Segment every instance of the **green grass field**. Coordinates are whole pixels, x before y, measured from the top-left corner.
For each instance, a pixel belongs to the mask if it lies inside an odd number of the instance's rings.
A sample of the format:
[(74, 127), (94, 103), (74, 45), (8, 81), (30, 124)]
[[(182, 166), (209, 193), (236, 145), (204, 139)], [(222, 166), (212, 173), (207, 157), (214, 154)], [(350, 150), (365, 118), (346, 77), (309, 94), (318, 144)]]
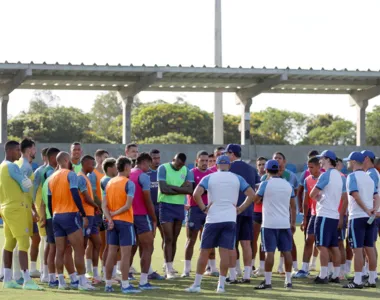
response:
[[(65, 291), (60, 291), (47, 288), (40, 292), (16, 290), (4, 290), (0, 289), (0, 299), (17, 299), (37, 300), (46, 299), (63, 300), (74, 299), (93, 300), (126, 298), (135, 299), (215, 299), (223, 298), (226, 299), (250, 299), (254, 298), (261, 299), (307, 299), (311, 300), (316, 299), (361, 299), (370, 298), (374, 299), (380, 297), (380, 284), (378, 289), (346, 290), (339, 285), (330, 284), (322, 286), (312, 284), (310, 279), (299, 279), (293, 280), (294, 289), (291, 291), (287, 291), (283, 288), (284, 278), (274, 274), (273, 286), (273, 290), (260, 291), (256, 291), (252, 288), (262, 280), (261, 278), (251, 280), (251, 285), (226, 286), (226, 293), (222, 295), (215, 293), (217, 278), (205, 277), (203, 281), (201, 294), (188, 294), (183, 290), (193, 283), (193, 278), (187, 279), (180, 278), (169, 281), (157, 281), (153, 283), (160, 286), (161, 290), (145, 291), (137, 295), (125, 295), (118, 292), (111, 294), (105, 294), (103, 291), (104, 286), (100, 286), (96, 292), (80, 292), (75, 290)], [(178, 245), (178, 250), (175, 262), (175, 268), (182, 273), (183, 267), (185, 236), (185, 230), (182, 230)], [(158, 235), (156, 239), (156, 249), (153, 259), (153, 267), (162, 274), (162, 270), (163, 256), (160, 247), (161, 239)], [(296, 239), (298, 247), (298, 261), (301, 262), (303, 246), (303, 237), (302, 232), (298, 229), (296, 235)], [(196, 250), (192, 263), (192, 270), (195, 270), (198, 253)], [(3, 246), (3, 236), (2, 229), (0, 229), (0, 246)], [(138, 267), (137, 259), (133, 266)], [(380, 249), (380, 242), (378, 242), (378, 249)], [(318, 274), (315, 271), (312, 275)], [(139, 279), (138, 274), (135, 278)]]

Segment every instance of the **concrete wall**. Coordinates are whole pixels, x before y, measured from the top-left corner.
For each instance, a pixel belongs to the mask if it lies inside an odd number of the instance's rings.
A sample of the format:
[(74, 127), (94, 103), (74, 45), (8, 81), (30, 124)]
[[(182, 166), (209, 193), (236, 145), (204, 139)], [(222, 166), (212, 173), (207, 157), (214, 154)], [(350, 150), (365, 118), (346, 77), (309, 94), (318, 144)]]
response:
[[(301, 170), (307, 158), (307, 152), (313, 149), (319, 150), (320, 152), (326, 149), (334, 151), (338, 157), (347, 157), (349, 153), (353, 151), (361, 150), (363, 149), (355, 146), (300, 146), (278, 145), (257, 145), (255, 146), (242, 146), (244, 160), (250, 160), (254, 161), (258, 156), (271, 157), (274, 152), (279, 151), (283, 153), (286, 157), (288, 162), (296, 165), (299, 171)], [(177, 152), (184, 152), (188, 157), (188, 164), (194, 161), (196, 154), (199, 150), (204, 150), (212, 152), (215, 147), (214, 145), (185, 145), (181, 144), (169, 145), (159, 145), (151, 144), (149, 145), (139, 145), (139, 151), (141, 152), (145, 151), (149, 152), (151, 149), (156, 148), (160, 150), (161, 154), (161, 161), (164, 162), (170, 161)], [(109, 151), (112, 156), (117, 157), (124, 154), (125, 145), (121, 144), (83, 144), (83, 153), (93, 155), (97, 149), (105, 149)], [(38, 151), (45, 147), (54, 146), (65, 151), (70, 151), (70, 144), (43, 144), (37, 144)], [(365, 148), (371, 150), (380, 157), (380, 146), (374, 147), (367, 147)], [(4, 157), (3, 145), (0, 145), (0, 153), (1, 157)], [(41, 161), (39, 154), (35, 162), (40, 163)]]

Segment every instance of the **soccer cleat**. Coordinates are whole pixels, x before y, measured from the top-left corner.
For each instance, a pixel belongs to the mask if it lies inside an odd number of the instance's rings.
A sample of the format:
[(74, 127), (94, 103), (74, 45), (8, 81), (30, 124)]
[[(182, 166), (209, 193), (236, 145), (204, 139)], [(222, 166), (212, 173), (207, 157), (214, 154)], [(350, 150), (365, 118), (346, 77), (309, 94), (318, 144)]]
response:
[(3, 282), (4, 278), (4, 275), (0, 275), (0, 282)]
[(240, 270), (236, 270), (236, 276), (238, 277), (242, 277), (243, 275), (242, 271)]
[(272, 285), (270, 284), (266, 284), (266, 281), (265, 280), (263, 281), (257, 286), (253, 288), (256, 290), (271, 289), (272, 289)]
[(218, 293), (225, 293), (225, 291), (224, 287), (218, 286), (217, 290), (215, 291)]
[(293, 274), (292, 275), (293, 278), (309, 278), (307, 277), (311, 274), (310, 273), (305, 271), (301, 269), (301, 271), (300, 269), (297, 273)]
[(312, 264), (311, 264), (309, 268), (310, 271), (316, 271), (316, 265)]
[(128, 280), (131, 281), (135, 281), (136, 279), (133, 275), (133, 273), (129, 273), (128, 276)]
[(78, 289), (79, 284), (79, 280), (75, 281), (71, 281), (70, 284), (70, 288), (77, 289)]
[(44, 276), (44, 274), (42, 274), (40, 278), (41, 283), (49, 283), (49, 277), (48, 276)]
[(83, 291), (93, 291), (97, 289), (91, 285), (92, 284), (87, 283), (83, 285), (79, 284), (78, 286), (78, 290)]
[(284, 286), (286, 290), (291, 290), (293, 288), (292, 283), (285, 283), (285, 285)]
[(190, 286), (191, 287), (185, 289), (186, 292), (193, 293), (197, 293), (201, 292), (201, 290), (200, 286), (195, 286), (194, 285)]
[(331, 283), (335, 283), (339, 284), (340, 282), (340, 281), (339, 277), (334, 278), (330, 277), (332, 278), (329, 278), (329, 282)]
[(142, 291), (136, 288), (132, 285), (130, 284), (127, 288), (123, 288), (123, 286), (121, 289), (122, 293), (126, 294), (131, 293), (139, 293)]
[(323, 279), (318, 276), (314, 279), (314, 283), (317, 284), (328, 284), (329, 279), (327, 278), (329, 277), (326, 277)]
[(181, 276), (181, 278), (185, 278), (190, 277), (190, 273), (183, 273)]
[(250, 282), (250, 279), (240, 279), (242, 280), (238, 280), (238, 284), (250, 284), (251, 280)]
[(130, 266), (129, 273), (136, 274), (137, 274), (137, 270), (132, 266)]
[(343, 288), (352, 289), (363, 289), (363, 284), (356, 284), (355, 282), (351, 282), (343, 286)]
[(239, 281), (237, 279), (233, 280), (229, 279), (231, 278), (226, 278), (226, 284), (239, 284)]
[(93, 278), (93, 272), (87, 272), (85, 275), (86, 278), (89, 279)]
[(57, 280), (53, 281), (50, 281), (48, 284), (49, 288), (57, 288), (59, 284), (59, 281)]
[(378, 287), (376, 285), (376, 283), (370, 283), (368, 280), (364, 285), (364, 287), (374, 288)]
[(11, 281), (5, 282), (3, 282), (3, 289), (21, 289), (23, 288), (21, 284), (20, 286), (16, 281), (12, 280)]
[(39, 278), (41, 277), (41, 273), (37, 270), (32, 271), (30, 273), (30, 277), (33, 278)]
[(94, 285), (97, 285), (102, 283), (102, 278), (99, 276), (95, 277), (94, 278), (93, 276), (92, 281), (91, 283)]
[(24, 284), (24, 280), (23, 277), (20, 277), (20, 278), (16, 280), (16, 283), (20, 285), (23, 285)]
[(58, 289), (61, 290), (70, 290), (70, 287), (66, 285), (68, 284), (63, 284), (65, 285), (58, 285)]
[(151, 285), (149, 282), (143, 285), (140, 285), (139, 283), (139, 289), (144, 290), (150, 290), (159, 289), (159, 287)]
[(173, 272), (168, 272), (166, 275), (166, 279), (168, 279), (168, 280), (177, 278), (177, 275)]
[(28, 280), (30, 281), (24, 282), (23, 287), (24, 290), (44, 290), (44, 288), (39, 286), (40, 285), (38, 285), (32, 280)]
[(151, 280), (165, 280), (165, 277), (162, 276), (156, 272), (152, 272), (154, 273), (148, 275), (148, 279)]
[(253, 277), (261, 277), (265, 275), (265, 273), (263, 269), (259, 268), (254, 271), (253, 272)]
[(107, 293), (115, 292), (114, 288), (111, 286), (105, 286), (104, 291)]

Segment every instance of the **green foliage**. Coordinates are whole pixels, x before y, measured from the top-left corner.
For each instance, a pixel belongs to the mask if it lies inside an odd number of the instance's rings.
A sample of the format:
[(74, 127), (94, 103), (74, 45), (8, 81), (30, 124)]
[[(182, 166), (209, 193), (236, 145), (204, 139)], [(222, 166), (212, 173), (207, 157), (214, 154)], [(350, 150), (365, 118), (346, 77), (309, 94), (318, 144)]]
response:
[(190, 136), (185, 136), (181, 133), (171, 132), (168, 133), (160, 136), (148, 137), (138, 142), (140, 144), (194, 144), (196, 143), (196, 139), (194, 137)]
[(372, 112), (367, 113), (366, 118), (366, 123), (367, 143), (369, 145), (379, 145), (380, 143), (380, 106), (375, 106), (372, 111)]

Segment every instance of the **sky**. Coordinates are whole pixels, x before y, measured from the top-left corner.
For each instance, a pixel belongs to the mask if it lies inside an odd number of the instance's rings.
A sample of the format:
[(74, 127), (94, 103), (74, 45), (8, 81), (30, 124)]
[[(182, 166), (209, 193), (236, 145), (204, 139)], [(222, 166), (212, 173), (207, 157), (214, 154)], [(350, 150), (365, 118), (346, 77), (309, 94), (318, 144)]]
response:
[[(214, 0), (174, 0), (70, 1), (13, 0), (0, 2), (1, 17), (0, 22), (0, 62), (30, 62), (99, 64), (170, 65), (214, 66)], [(380, 41), (378, 37), (380, 26), (380, 0), (315, 1), (295, 0), (222, 0), (222, 28), (223, 66), (305, 68), (380, 70)], [(347, 95), (331, 95), (263, 94), (254, 98), (251, 111), (259, 111), (269, 107), (292, 110), (307, 114), (332, 113), (352, 121), (356, 121), (356, 108), (350, 107)], [(138, 96), (144, 102), (160, 99), (173, 103), (178, 95), (209, 112), (213, 111), (213, 95), (209, 93), (181, 93), (143, 92)], [(77, 107), (89, 112), (96, 96), (102, 92), (86, 91), (53, 91), (61, 98), (60, 105)], [(32, 97), (32, 90), (16, 90), (11, 93), (8, 113), (12, 116), (27, 108)], [(235, 94), (225, 93), (223, 99), (224, 113), (239, 114), (241, 108), (235, 104)], [(374, 105), (380, 105), (380, 97), (370, 100), (367, 111), (371, 111)]]

